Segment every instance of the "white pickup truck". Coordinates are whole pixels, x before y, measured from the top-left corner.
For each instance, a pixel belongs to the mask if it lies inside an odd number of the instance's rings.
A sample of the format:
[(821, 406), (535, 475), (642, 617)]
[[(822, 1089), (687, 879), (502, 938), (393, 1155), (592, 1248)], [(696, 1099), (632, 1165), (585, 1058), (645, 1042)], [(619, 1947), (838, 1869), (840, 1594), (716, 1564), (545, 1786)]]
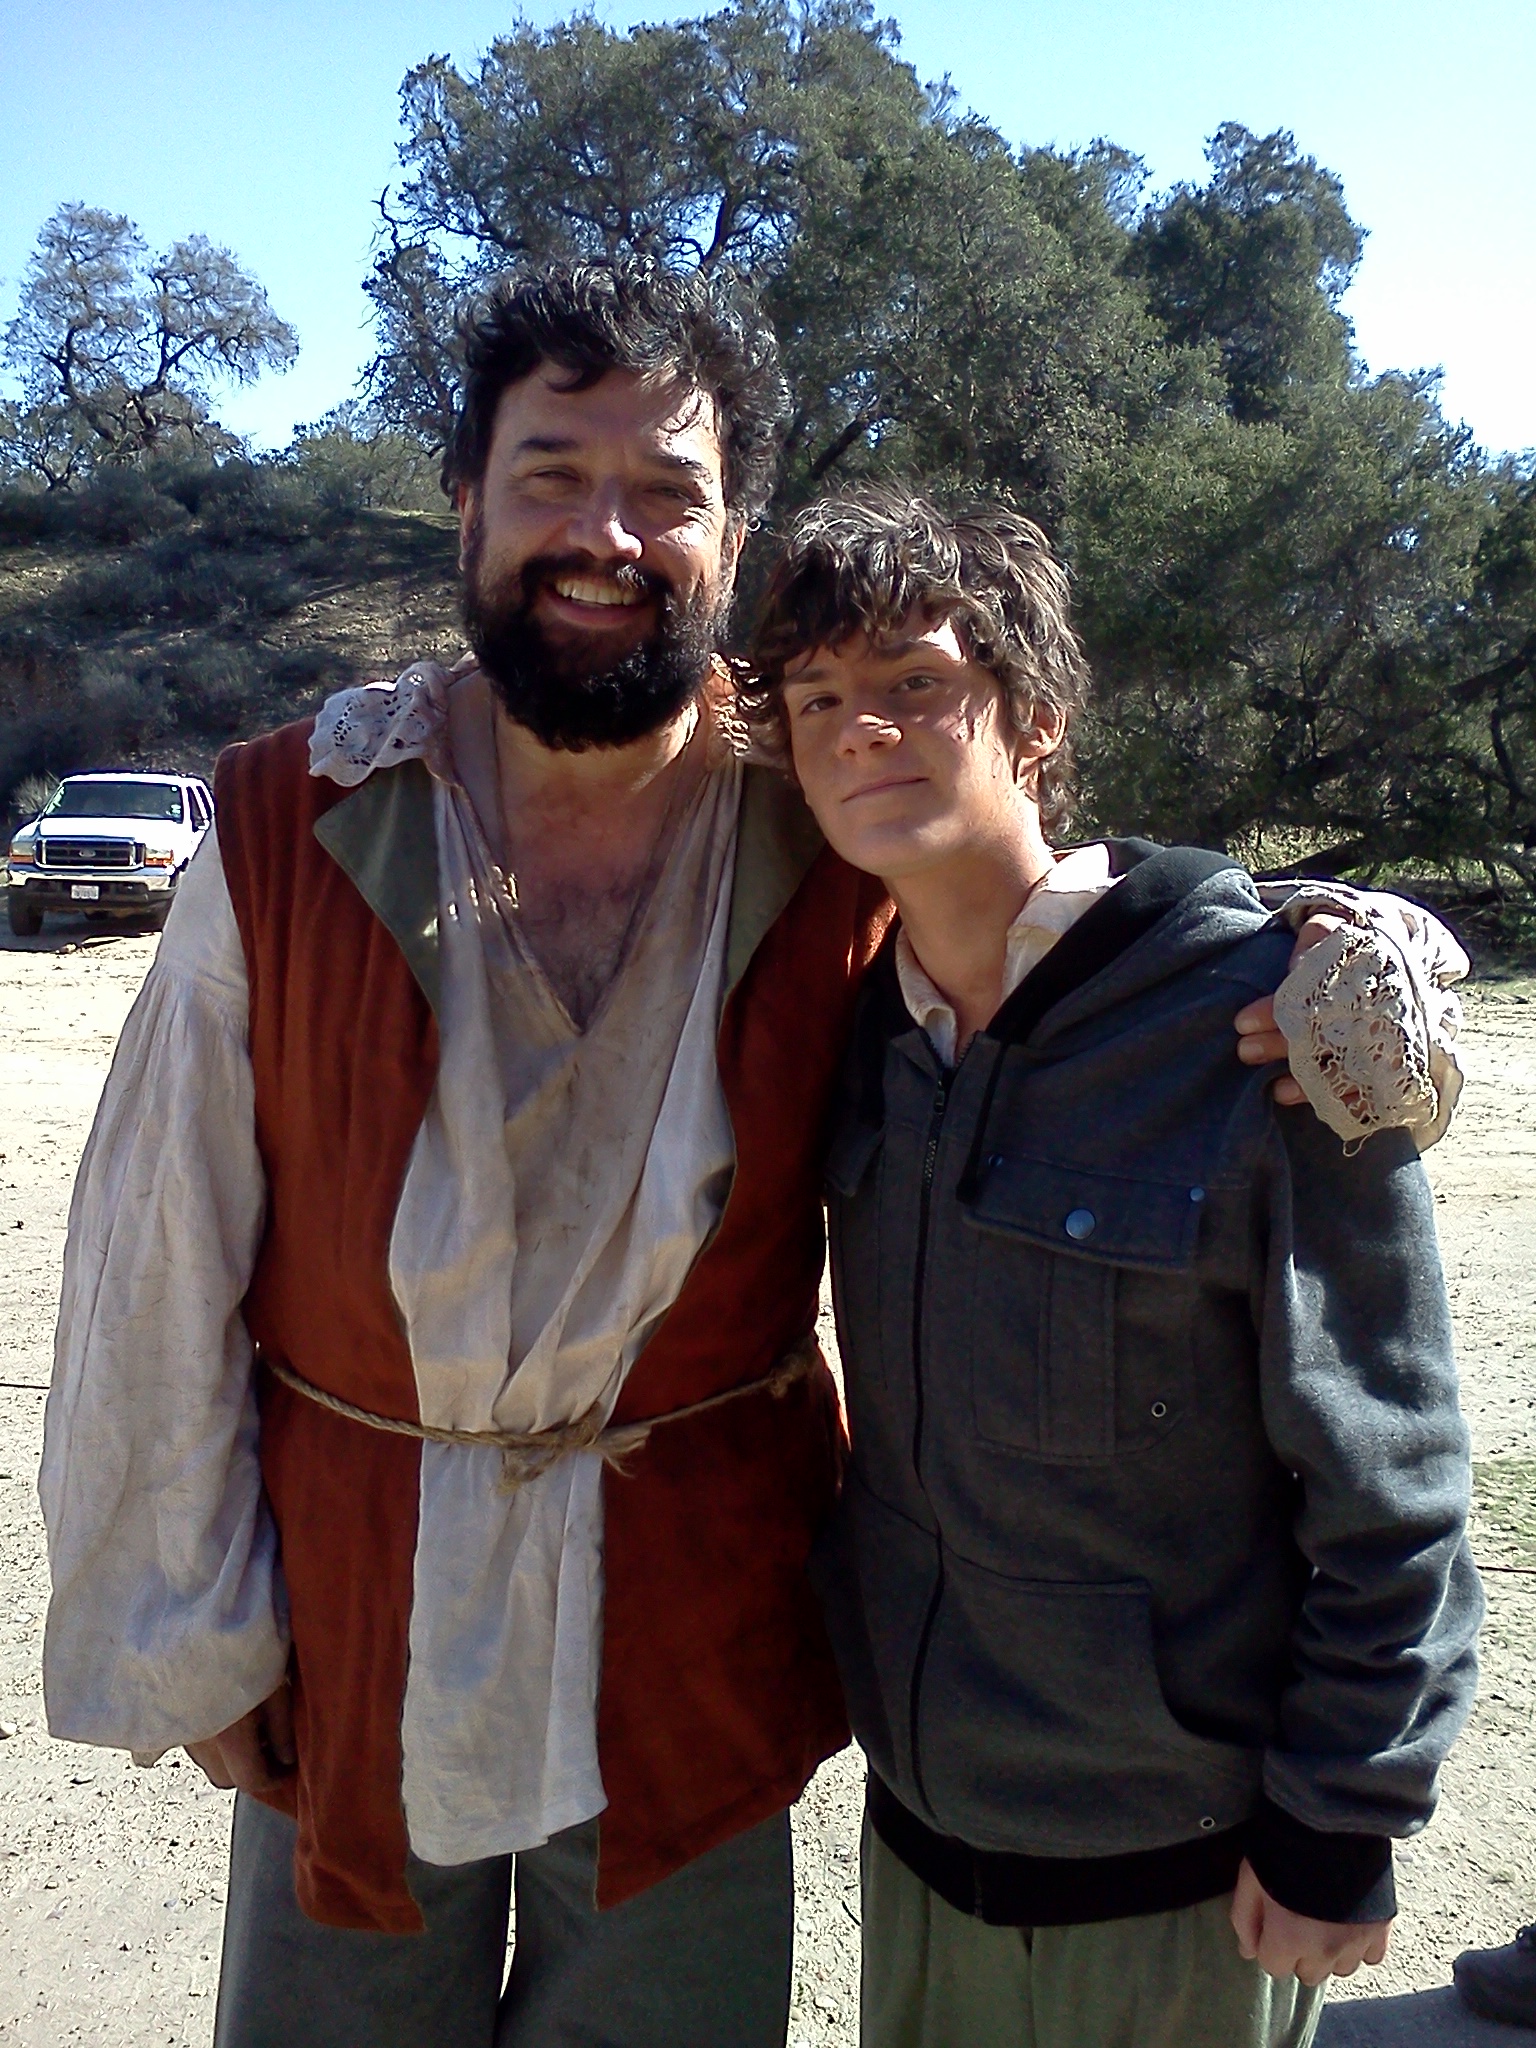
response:
[(48, 911), (84, 911), (87, 915), (164, 923), (179, 878), (212, 821), (213, 805), (208, 785), (196, 778), (132, 773), (95, 773), (67, 777), (42, 815), (15, 834), (9, 849), (7, 898), (10, 929), (17, 936), (36, 936)]

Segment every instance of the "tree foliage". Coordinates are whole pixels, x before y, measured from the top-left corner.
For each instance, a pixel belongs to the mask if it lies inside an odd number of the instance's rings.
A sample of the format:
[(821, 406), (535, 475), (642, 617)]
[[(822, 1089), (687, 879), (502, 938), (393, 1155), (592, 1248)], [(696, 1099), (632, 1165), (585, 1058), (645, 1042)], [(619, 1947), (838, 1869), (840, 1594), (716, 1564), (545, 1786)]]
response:
[(900, 61), (897, 31), (858, 0), (735, 0), (705, 19), (616, 33), (584, 13), (543, 32), (521, 23), (468, 74), (433, 56), (403, 83), (403, 183), (381, 201), (384, 229), (369, 287), (379, 318), (374, 400), (403, 430), (440, 438), (457, 388), (451, 309), (497, 274), (559, 254), (645, 252), (671, 264), (733, 265), (755, 281), (779, 331), (795, 398), (778, 509), (863, 474), (906, 474), (950, 495), (1000, 493), (1042, 520), (1070, 554), (1099, 687), (1085, 748), (1090, 820), (1363, 874), (1407, 868), (1484, 881), (1489, 895), (1536, 891), (1536, 490), (1529, 463), (1491, 463), (1439, 414), (1433, 377), (1365, 374), (1340, 304), (1363, 247), (1338, 179), (1299, 150), (1293, 137), (1224, 125), (1209, 143), (1209, 179), (1148, 198), (1139, 161), (1108, 143), (1074, 155), (1014, 146)]
[(1182, 186), (1142, 219), (1132, 247), (1132, 269), (1145, 281), (1150, 308), (1169, 338), (1184, 345), (1216, 344), (1233, 415), (1247, 422), (1282, 416), (1291, 396), (1348, 378), (1348, 330), (1337, 307), (1360, 259), (1363, 237), (1346, 211), (1340, 181), (1297, 152), (1293, 135), (1284, 131), (1259, 139), (1236, 123), (1219, 128), (1207, 150), (1213, 176), (1205, 187)]
[(295, 474), (325, 507), (338, 514), (382, 510), (440, 511), (443, 505), (434, 452), (420, 437), (383, 424), (357, 398), (342, 402), (317, 422), (296, 425), (290, 445), (277, 460), (280, 467)]
[(214, 453), (237, 445), (211, 416), (212, 392), (218, 382), (248, 383), (267, 368), (285, 368), (298, 352), (295, 334), (273, 311), (264, 292), (226, 250), (195, 234), (154, 255), (128, 218), (79, 203), (66, 203), (43, 226), (23, 282), (20, 313), (7, 329), (0, 357), (21, 380), (23, 397), (0, 412), (0, 446), (14, 467), (29, 471), (55, 489), (98, 466), (195, 448)]
[[(731, 266), (755, 283), (780, 334), (795, 404), (772, 524), (811, 494), (869, 475), (907, 475), (948, 496), (1000, 494), (1044, 523), (1071, 560), (1098, 696), (1083, 739), (1086, 824), (1236, 848), (1257, 864), (1438, 876), (1463, 894), (1536, 907), (1536, 461), (1489, 459), (1441, 415), (1433, 376), (1367, 375), (1342, 303), (1363, 246), (1339, 181), (1282, 131), (1262, 137), (1228, 123), (1210, 140), (1207, 178), (1154, 194), (1136, 157), (1107, 141), (1075, 154), (1016, 146), (902, 61), (897, 31), (862, 0), (729, 0), (708, 17), (617, 32), (582, 12), (544, 31), (520, 22), (469, 71), (430, 56), (402, 83), (401, 181), (383, 195), (370, 292), (378, 337), (366, 398), (301, 431), (261, 488), (294, 490), (339, 516), (425, 502), (426, 452), (443, 437), (456, 399), (455, 308), (498, 275), (560, 254), (641, 252), (673, 265)], [(5, 352), (26, 383), (0, 442), (49, 484), (93, 474), (83, 499), (97, 523), (150, 518), (121, 466), (192, 444), (217, 452), (213, 386), (286, 362), (294, 339), (231, 257), (195, 237), (154, 259), (122, 218), (72, 205), (45, 226)], [(173, 532), (146, 542), (164, 606), (190, 602)], [(200, 603), (265, 604), (267, 564), (237, 593), (200, 568)], [(81, 586), (81, 604), (117, 602), (111, 589)]]

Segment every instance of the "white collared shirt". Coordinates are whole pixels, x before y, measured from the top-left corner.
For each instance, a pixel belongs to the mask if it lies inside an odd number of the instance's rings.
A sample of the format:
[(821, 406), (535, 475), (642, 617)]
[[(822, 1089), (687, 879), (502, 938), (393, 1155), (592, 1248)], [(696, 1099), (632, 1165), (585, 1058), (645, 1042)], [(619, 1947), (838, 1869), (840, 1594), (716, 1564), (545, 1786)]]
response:
[[(1097, 842), (1057, 856), (1053, 865), (1032, 891), (1006, 934), (1004, 970), (1000, 1001), (1005, 1001), (1070, 928), (1119, 878), (1111, 874), (1108, 846)], [(927, 1035), (942, 1063), (951, 1068), (958, 1062), (958, 1025), (954, 1009), (920, 964), (904, 929), (897, 932), (895, 962), (901, 995), (912, 1018)]]

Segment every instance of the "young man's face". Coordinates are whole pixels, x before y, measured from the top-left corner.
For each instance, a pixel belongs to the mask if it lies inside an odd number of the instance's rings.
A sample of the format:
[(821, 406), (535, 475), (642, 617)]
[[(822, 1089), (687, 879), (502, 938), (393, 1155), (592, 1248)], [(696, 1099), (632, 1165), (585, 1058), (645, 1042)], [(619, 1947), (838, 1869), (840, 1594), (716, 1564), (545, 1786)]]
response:
[(726, 510), (716, 408), (706, 393), (616, 370), (585, 390), (561, 389), (565, 373), (546, 363), (501, 394), (484, 479), (462, 497), (461, 528), (467, 624), (482, 665), (510, 712), (552, 745), (622, 744), (667, 721), (703, 681), (728, 604), (742, 531)]
[(990, 672), (971, 661), (953, 622), (912, 614), (895, 637), (875, 646), (863, 633), (834, 647), (815, 648), (786, 669), (783, 697), (795, 773), (828, 842), (852, 865), (892, 881), (985, 846), (1011, 844), (1018, 834), (1021, 808), (1030, 804), (1017, 779), (1020, 760), (1039, 756), (1008, 724), (1000, 686)]

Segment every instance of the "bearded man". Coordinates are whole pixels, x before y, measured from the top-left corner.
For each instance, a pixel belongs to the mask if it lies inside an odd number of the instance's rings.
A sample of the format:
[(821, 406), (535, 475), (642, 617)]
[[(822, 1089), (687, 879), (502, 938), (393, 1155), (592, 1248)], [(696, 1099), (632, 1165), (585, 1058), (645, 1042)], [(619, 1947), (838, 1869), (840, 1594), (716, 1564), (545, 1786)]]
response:
[[(728, 675), (716, 652), (745, 532), (768, 498), (786, 400), (771, 332), (730, 286), (630, 263), (560, 269), (497, 289), (467, 326), (465, 402), (444, 470), (460, 505), (470, 662), (339, 695), (313, 719), (228, 751), (217, 772), (218, 827), (190, 868), (106, 1089), (76, 1191), (42, 1481), (54, 1580), (44, 1670), (53, 1733), (151, 1756), (183, 1743), (215, 1784), (236, 1786), (218, 2048), (777, 2047), (787, 2030), (792, 1902), (787, 1806), (848, 1732), (805, 1558), (835, 1491), (843, 1442), (835, 1389), (812, 1339), (823, 1250), (819, 1146), (859, 982), (890, 916), (880, 888), (826, 850), (789, 782), (732, 749)], [(510, 1890), (515, 1883), (516, 1951), (503, 1985)]]

